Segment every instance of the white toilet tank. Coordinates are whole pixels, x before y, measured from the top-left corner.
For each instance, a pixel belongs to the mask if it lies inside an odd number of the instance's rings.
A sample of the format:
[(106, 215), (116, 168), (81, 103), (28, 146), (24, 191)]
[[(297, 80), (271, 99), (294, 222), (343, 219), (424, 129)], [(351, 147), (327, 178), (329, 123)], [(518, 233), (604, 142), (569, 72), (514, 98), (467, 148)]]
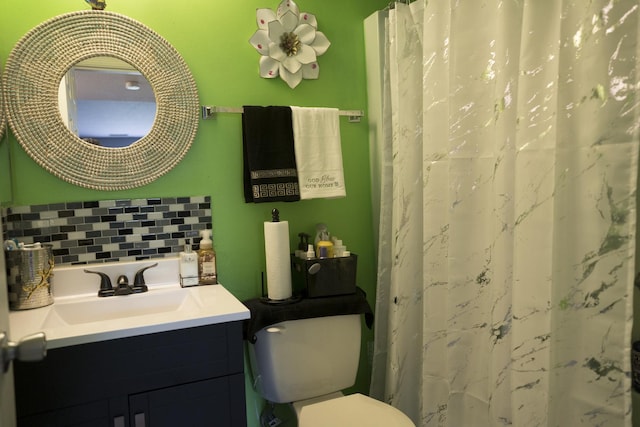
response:
[(360, 314), (333, 316), (287, 321), (266, 327), (257, 332), (255, 344), (249, 344), (249, 351), (254, 379), (257, 390), (266, 399), (275, 403), (287, 403), (319, 396), (342, 390), (354, 384), (358, 367), (361, 341), (361, 323)]

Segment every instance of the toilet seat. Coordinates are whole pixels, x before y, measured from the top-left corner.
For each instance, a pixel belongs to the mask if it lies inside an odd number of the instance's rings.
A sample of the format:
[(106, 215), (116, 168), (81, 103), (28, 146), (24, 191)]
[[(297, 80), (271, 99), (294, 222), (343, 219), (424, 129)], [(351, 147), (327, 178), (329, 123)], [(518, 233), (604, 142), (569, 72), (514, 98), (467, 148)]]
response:
[(360, 426), (373, 427), (415, 427), (414, 423), (403, 413), (394, 407), (359, 393), (353, 394), (313, 403), (303, 405), (297, 408), (299, 427), (356, 427)]

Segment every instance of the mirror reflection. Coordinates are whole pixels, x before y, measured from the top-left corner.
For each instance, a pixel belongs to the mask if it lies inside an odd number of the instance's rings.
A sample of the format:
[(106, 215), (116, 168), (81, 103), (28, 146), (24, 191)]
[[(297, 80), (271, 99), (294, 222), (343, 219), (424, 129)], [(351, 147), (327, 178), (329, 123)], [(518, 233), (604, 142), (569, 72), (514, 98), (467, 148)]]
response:
[(127, 147), (148, 134), (152, 127), (156, 116), (156, 102), (153, 90), (147, 79), (132, 65), (115, 57), (99, 56), (76, 63), (66, 74), (60, 83), (59, 98), (59, 107), (63, 121), (71, 131), (87, 142), (104, 147), (111, 148)]

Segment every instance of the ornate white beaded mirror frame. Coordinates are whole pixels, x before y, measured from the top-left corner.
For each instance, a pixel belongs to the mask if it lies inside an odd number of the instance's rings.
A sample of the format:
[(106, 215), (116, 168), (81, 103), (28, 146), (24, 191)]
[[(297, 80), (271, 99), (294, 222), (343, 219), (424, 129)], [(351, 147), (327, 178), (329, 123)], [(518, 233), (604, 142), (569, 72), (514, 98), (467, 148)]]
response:
[[(26, 33), (13, 49), (7, 61), (3, 77), (3, 87), (7, 120), (11, 129), (24, 149), (38, 164), (57, 177), (79, 186), (101, 190), (121, 190), (146, 185), (167, 172), (182, 160), (193, 142), (199, 121), (199, 104), (196, 85), (188, 67), (178, 52), (163, 38), (148, 27), (124, 15), (97, 10), (63, 14), (42, 23)], [(157, 104), (155, 121), (149, 133), (130, 146), (115, 149), (100, 147), (84, 141), (67, 128), (58, 109), (60, 81), (71, 67), (80, 61), (98, 56), (112, 56), (131, 64), (145, 76), (153, 88)]]

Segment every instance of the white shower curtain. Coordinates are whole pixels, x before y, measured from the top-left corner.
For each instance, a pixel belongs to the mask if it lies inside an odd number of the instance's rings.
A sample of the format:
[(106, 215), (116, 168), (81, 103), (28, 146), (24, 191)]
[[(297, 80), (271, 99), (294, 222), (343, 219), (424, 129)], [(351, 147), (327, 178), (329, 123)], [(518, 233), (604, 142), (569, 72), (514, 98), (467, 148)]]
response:
[(386, 18), (381, 94), (383, 108), (373, 142), (374, 199), (379, 198), (379, 266), (371, 394), (396, 406), (411, 417), (418, 426), (480, 427), (489, 426), (631, 426), (630, 348), (635, 247), (639, 109), (639, 8), (637, 0), (420, 0), (378, 13)]

